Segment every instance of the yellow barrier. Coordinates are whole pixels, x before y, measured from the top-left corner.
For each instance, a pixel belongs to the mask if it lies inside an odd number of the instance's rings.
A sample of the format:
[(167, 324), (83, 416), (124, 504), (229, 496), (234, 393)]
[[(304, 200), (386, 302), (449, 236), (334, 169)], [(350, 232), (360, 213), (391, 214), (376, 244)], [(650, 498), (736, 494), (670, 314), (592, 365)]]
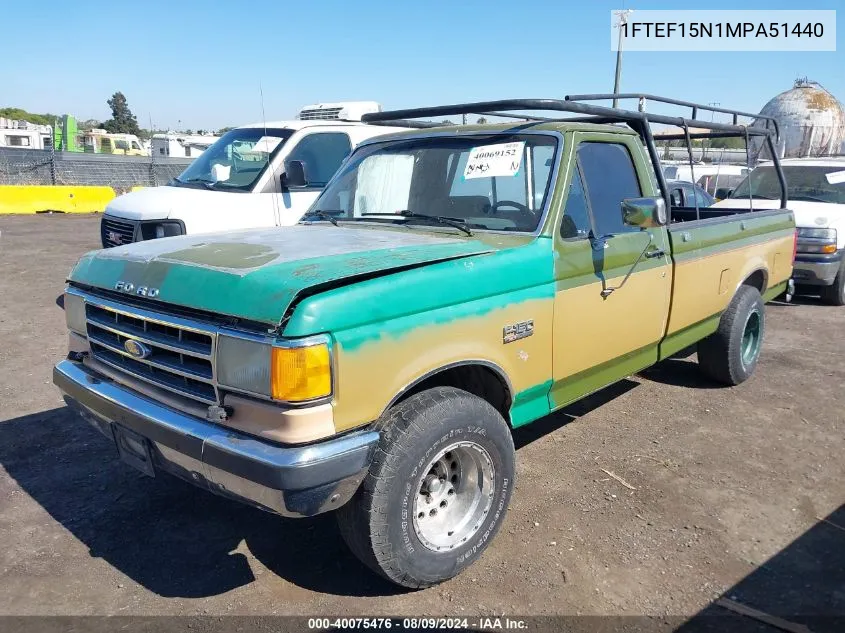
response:
[(106, 204), (115, 197), (115, 192), (111, 187), (103, 186), (54, 186), (0, 185), (0, 214), (30, 214), (48, 211), (58, 211), (68, 213), (81, 213), (100, 212), (104, 211)]

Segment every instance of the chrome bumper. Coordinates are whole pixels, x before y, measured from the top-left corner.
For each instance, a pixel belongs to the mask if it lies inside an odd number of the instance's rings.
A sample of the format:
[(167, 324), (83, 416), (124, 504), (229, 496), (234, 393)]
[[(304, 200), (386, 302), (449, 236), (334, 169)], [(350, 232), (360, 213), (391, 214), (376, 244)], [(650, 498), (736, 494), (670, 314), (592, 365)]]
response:
[[(53, 381), (64, 394), (66, 403), (114, 443), (116, 437), (131, 434), (147, 440), (152, 471), (166, 471), (215, 493), (286, 516), (310, 516), (338, 508), (349, 500), (360, 484), (368, 468), (379, 437), (378, 432), (364, 430), (305, 446), (281, 447), (182, 413), (138, 394), (73, 361), (65, 360), (54, 366)], [(129, 450), (124, 442), (121, 455)]]
[(842, 264), (843, 251), (829, 255), (822, 255), (798, 254), (793, 265), (793, 278), (796, 284), (805, 285), (829, 286), (833, 284)]

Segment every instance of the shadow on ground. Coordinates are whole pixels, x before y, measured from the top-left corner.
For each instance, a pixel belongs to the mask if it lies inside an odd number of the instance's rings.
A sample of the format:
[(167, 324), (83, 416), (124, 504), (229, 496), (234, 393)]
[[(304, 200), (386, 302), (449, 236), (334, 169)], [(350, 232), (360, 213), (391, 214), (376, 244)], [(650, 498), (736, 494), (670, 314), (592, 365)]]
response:
[[(780, 630), (820, 633), (840, 633), (845, 630), (845, 504), (827, 516), (819, 519), (815, 525), (676, 630), (676, 633), (717, 633), (749, 632), (774, 633)], [(726, 602), (738, 608), (749, 607), (756, 612), (778, 619), (765, 622), (746, 615), (738, 615), (721, 605)]]
[(244, 544), (270, 570), (297, 585), (325, 593), (364, 596), (396, 593), (396, 588), (369, 571), (350, 554), (339, 536), (333, 516), (325, 515), (309, 520), (285, 519), (208, 493), (164, 473), (151, 479), (118, 461), (116, 451), (100, 434), (64, 407), (0, 423), (0, 464), (37, 503), (89, 548), (91, 556), (103, 559), (152, 592), (165, 597), (204, 597), (217, 595), (252, 582), (254, 578), (245, 555), (234, 551)]
[[(150, 479), (120, 462), (112, 445), (66, 407), (0, 422), (0, 464), (37, 503), (89, 548), (91, 556), (101, 558), (149, 590), (161, 596), (194, 598), (218, 595), (254, 581), (246, 556), (236, 551), (244, 541), (247, 549), (267, 568), (293, 584), (322, 593), (355, 596), (392, 595), (402, 590), (376, 576), (353, 557), (341, 539), (333, 515), (323, 515), (307, 520), (286, 519), (213, 495), (163, 473)], [(513, 433), (518, 449), (635, 387), (637, 383), (627, 380)]]

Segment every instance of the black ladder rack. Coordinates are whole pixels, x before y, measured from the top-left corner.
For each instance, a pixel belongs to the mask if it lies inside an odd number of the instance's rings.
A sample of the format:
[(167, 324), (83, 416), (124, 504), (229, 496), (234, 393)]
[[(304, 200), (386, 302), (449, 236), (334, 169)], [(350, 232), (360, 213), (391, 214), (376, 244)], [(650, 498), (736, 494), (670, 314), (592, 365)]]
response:
[[(431, 121), (414, 121), (414, 119), (472, 114), (517, 118), (522, 120), (514, 123), (515, 128), (523, 129), (528, 126), (545, 122), (624, 123), (639, 134), (645, 144), (668, 209), (671, 205), (651, 127), (655, 123), (683, 128), (683, 134), (660, 136), (664, 139), (681, 138), (687, 141), (689, 151), (692, 139), (737, 137), (746, 139), (747, 148), (751, 137), (762, 137), (771, 155), (781, 189), (781, 206), (785, 208), (787, 201), (787, 189), (774, 141), (779, 137), (779, 129), (775, 118), (643, 93), (621, 93), (616, 94), (596, 94), (570, 95), (562, 99), (509, 99), (463, 103), (369, 113), (362, 115), (362, 122), (381, 125), (402, 123), (414, 127), (436, 127), (444, 124)], [(645, 112), (645, 102), (650, 101), (691, 109), (692, 118), (674, 116)], [(583, 101), (637, 98), (640, 102), (640, 109), (632, 110), (589, 104)], [(696, 118), (701, 111), (733, 115), (733, 124), (701, 120)], [(539, 116), (528, 112), (552, 112), (572, 114), (577, 116), (557, 117)], [(752, 124), (742, 125), (738, 123), (740, 117), (753, 118)], [(697, 128), (711, 132), (690, 132), (690, 128)]]

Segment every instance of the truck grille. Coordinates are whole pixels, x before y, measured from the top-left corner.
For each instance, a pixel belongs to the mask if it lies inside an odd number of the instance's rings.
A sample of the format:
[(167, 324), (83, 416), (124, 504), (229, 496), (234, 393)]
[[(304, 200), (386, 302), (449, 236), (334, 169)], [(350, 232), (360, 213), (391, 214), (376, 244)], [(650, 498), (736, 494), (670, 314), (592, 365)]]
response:
[[(214, 357), (216, 345), (216, 332), (178, 318), (133, 310), (124, 312), (120, 307), (105, 301), (97, 303), (86, 299), (87, 332), (92, 355), (97, 360), (138, 379), (193, 400), (212, 405), (218, 402)], [(129, 339), (140, 345), (125, 345)], [(143, 352), (133, 354), (128, 348)]]
[(105, 248), (117, 246), (132, 243), (134, 239), (136, 224), (130, 221), (122, 221), (109, 218), (104, 216), (101, 221), (101, 237), (102, 243)]

